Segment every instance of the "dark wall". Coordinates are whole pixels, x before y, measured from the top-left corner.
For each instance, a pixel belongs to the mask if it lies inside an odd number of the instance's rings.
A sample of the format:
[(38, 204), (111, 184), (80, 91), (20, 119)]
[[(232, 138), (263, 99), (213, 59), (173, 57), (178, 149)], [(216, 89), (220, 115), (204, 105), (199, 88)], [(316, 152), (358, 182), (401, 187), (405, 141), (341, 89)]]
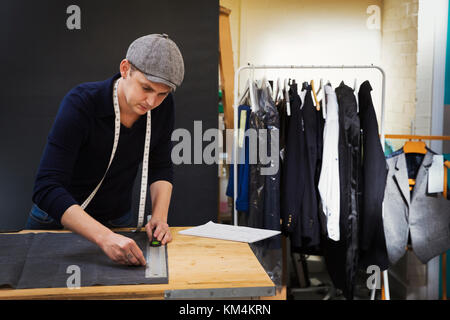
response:
[[(193, 132), (193, 120), (203, 120), (203, 130), (217, 127), (218, 57), (218, 0), (193, 0), (136, 1), (100, 0), (93, 1), (35, 0), (3, 0), (0, 13), (0, 59), (2, 67), (0, 84), (0, 229), (22, 228), (29, 214), (33, 185), (42, 152), (50, 129), (63, 96), (73, 87), (83, 82), (104, 80), (119, 71), (119, 63), (124, 58), (129, 44), (138, 37), (152, 33), (167, 33), (178, 45), (185, 60), (185, 81), (175, 94), (176, 112), (176, 128), (185, 128)], [(169, 215), (169, 225), (194, 225), (215, 219), (217, 215), (217, 165), (180, 165), (175, 167), (174, 190)], [(67, 7), (73, 4), (81, 8), (81, 30), (68, 30), (66, 20), (71, 14), (66, 13)], [(132, 207), (137, 208), (137, 199), (139, 188), (134, 188), (135, 203)]]

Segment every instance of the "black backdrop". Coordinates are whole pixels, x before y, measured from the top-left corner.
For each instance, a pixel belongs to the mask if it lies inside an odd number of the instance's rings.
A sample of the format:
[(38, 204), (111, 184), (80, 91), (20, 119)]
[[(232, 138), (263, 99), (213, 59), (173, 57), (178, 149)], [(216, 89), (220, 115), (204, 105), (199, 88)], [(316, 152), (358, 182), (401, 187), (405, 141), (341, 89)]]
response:
[[(138, 37), (152, 33), (167, 33), (178, 45), (183, 55), (185, 64), (185, 76), (183, 84), (175, 93), (176, 113), (176, 128), (185, 128), (193, 134), (193, 121), (202, 119), (203, 131), (209, 128), (217, 128), (218, 76), (218, 23), (219, 9), (218, 0), (166, 0), (162, 1), (140, 0), (121, 1), (115, 0), (68, 1), (60, 0), (3, 0), (0, 9), (0, 60), (1, 64), (0, 93), (0, 229), (19, 229), (23, 227), (29, 213), (34, 180), (45, 143), (61, 100), (71, 88), (83, 82), (104, 80), (116, 73), (130, 43)], [(175, 166), (175, 182), (169, 214), (169, 224), (173, 226), (194, 225), (217, 219), (217, 165), (184, 165)], [(70, 5), (78, 5), (81, 10), (81, 29), (69, 30), (65, 22), (72, 14), (65, 12)], [(137, 216), (140, 173), (135, 182), (133, 208)]]

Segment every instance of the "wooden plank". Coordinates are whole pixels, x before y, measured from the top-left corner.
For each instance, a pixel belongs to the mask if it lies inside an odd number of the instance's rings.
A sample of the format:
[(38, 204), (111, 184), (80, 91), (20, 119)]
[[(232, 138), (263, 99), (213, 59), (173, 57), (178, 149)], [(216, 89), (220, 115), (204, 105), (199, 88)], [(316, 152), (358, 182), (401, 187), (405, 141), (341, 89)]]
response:
[[(0, 289), (0, 299), (163, 299), (165, 290), (205, 289), (218, 288), (240, 288), (263, 287), (274, 287), (273, 283), (255, 256), (247, 243), (243, 243), (183, 235), (178, 233), (187, 227), (171, 227), (173, 240), (168, 246), (169, 283), (160, 285), (131, 285), (82, 287), (78, 289), (61, 288), (17, 289)], [(132, 229), (116, 229), (116, 231), (129, 231)], [(22, 231), (20, 233), (36, 232), (34, 231)], [(67, 231), (55, 231), (59, 232), (69, 232)]]
[(227, 129), (232, 129), (234, 126), (234, 113), (233, 109), (234, 97), (234, 69), (232, 43), (229, 16), (232, 11), (221, 6), (220, 8), (219, 21), (219, 65), (223, 96), (223, 101), (225, 121), (225, 125)]

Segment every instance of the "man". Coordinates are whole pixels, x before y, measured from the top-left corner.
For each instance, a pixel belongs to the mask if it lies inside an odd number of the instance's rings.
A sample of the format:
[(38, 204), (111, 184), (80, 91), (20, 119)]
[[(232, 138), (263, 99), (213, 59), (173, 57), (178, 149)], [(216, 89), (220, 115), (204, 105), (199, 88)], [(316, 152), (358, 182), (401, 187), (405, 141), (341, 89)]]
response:
[[(139, 165), (143, 160), (147, 121), (147, 113), (151, 111), (151, 134), (148, 171), (148, 180), (152, 203), (152, 217), (145, 227), (148, 236), (157, 238), (164, 245), (172, 240), (167, 218), (172, 189), (173, 170), (171, 159), (171, 135), (174, 124), (174, 107), (172, 93), (182, 82), (184, 75), (184, 65), (182, 56), (176, 44), (165, 35), (153, 34), (138, 38), (129, 46), (126, 57), (120, 64), (120, 73), (105, 81), (84, 83), (72, 89), (63, 99), (49, 136), (37, 174), (32, 199), (34, 203), (25, 229), (68, 229), (83, 236), (100, 247), (109, 258), (118, 263), (132, 265), (145, 265), (146, 261), (141, 250), (133, 240), (113, 232), (107, 227), (129, 227), (132, 219), (131, 208), (132, 189)], [(115, 102), (120, 110), (120, 133), (116, 150), (112, 161), (108, 168), (115, 138)], [(80, 206), (96, 188), (104, 175), (104, 180), (85, 209)]]

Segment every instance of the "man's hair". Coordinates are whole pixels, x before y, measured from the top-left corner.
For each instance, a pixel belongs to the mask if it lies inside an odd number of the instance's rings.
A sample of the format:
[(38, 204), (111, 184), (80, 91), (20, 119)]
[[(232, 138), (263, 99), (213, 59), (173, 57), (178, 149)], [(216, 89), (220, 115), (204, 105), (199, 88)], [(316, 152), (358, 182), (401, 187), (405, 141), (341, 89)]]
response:
[(139, 71), (139, 69), (137, 69), (130, 61), (130, 77), (134, 71)]

